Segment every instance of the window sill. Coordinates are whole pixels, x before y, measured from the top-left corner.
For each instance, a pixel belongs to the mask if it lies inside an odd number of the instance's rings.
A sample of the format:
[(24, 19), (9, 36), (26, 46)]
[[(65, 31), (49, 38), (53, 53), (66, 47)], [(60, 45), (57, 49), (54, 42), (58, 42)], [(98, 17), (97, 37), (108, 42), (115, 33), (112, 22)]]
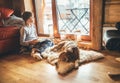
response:
[(92, 49), (92, 42), (90, 41), (79, 41), (78, 43), (78, 47), (84, 49)]
[[(81, 40), (83, 41), (78, 41), (77, 43), (79, 48), (86, 49), (92, 49), (92, 42), (90, 41), (85, 41)], [(53, 39), (51, 40), (55, 43), (53, 44), (57, 44), (60, 43), (62, 41), (69, 40), (67, 39), (62, 40), (59, 38), (52, 38), (44, 36), (38, 36), (41, 38), (46, 38)], [(74, 41), (74, 40), (73, 39), (73, 41)]]

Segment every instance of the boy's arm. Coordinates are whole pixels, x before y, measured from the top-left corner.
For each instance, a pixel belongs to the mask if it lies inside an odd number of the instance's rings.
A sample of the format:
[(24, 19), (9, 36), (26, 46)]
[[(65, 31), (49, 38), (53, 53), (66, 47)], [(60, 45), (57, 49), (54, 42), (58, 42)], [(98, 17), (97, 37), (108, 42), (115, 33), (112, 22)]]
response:
[(25, 41), (26, 35), (26, 30), (25, 32), (24, 27), (22, 27), (20, 31), (20, 44), (24, 46), (29, 46), (29, 41)]
[(29, 40), (29, 45), (34, 45), (39, 42), (41, 42), (37, 39), (34, 40), (30, 41)]

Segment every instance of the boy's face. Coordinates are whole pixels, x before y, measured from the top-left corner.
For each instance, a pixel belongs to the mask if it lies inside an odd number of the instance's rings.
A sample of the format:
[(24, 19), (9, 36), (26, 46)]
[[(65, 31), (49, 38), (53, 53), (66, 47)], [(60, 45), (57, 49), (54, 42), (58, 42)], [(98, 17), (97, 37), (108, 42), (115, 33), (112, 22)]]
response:
[(26, 23), (30, 24), (28, 23), (33, 23), (34, 21), (32, 15), (26, 22)]

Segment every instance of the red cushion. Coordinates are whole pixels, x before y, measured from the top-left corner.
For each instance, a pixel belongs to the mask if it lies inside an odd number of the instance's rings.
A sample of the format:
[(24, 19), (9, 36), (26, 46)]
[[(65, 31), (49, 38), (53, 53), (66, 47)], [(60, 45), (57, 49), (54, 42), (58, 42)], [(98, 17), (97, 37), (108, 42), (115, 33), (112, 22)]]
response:
[(0, 20), (0, 26), (3, 26), (3, 23), (1, 17)]
[(14, 10), (8, 8), (4, 8), (0, 7), (1, 16), (2, 18), (6, 18), (10, 17), (11, 14), (13, 14)]
[(0, 21), (0, 26), (3, 26), (3, 24), (1, 20)]
[(1, 11), (0, 12), (0, 20), (2, 18)]
[(1, 27), (0, 30), (0, 41), (5, 39), (9, 39), (17, 37), (19, 37), (19, 28), (18, 27), (8, 26), (6, 27)]

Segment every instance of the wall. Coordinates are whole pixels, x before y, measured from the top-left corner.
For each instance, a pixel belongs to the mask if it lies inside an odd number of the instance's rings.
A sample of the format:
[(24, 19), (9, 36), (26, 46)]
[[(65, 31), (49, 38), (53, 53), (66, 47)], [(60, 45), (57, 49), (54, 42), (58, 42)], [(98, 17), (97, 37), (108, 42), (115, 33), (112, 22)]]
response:
[(21, 16), (22, 12), (24, 12), (25, 8), (24, 4), (24, 0), (12, 0), (12, 8), (16, 11), (14, 13), (16, 14), (14, 15)]
[(0, 6), (4, 6), (5, 4), (4, 5), (4, 0), (0, 0)]
[[(33, 0), (0, 0), (0, 6), (5, 7), (11, 8), (15, 10), (14, 14), (15, 12), (15, 15), (20, 16), (21, 16), (21, 14), (25, 11), (29, 11), (33, 12), (34, 15), (34, 13)], [(7, 3), (6, 4), (6, 2), (7, 2)]]
[[(10, 0), (0, 0), (0, 7), (6, 7), (11, 8), (10, 4), (13, 2)], [(7, 3), (6, 4), (6, 2), (7, 2)]]
[(32, 11), (30, 12), (34, 13), (33, 0), (24, 0), (25, 10), (26, 11)]
[[(17, 16), (21, 16), (21, 14), (24, 10), (24, 2), (23, 1), (25, 0), (0, 0), (0, 7), (5, 7), (10, 8), (14, 10), (14, 14)], [(6, 4), (6, 2), (7, 2), (7, 3)]]
[(114, 26), (115, 23), (119, 21), (120, 21), (120, 0), (106, 0), (105, 5), (104, 18), (105, 16), (104, 21), (104, 26)]
[(13, 9), (18, 10), (19, 13), (19, 10), (22, 14), (24, 11), (29, 11), (33, 13), (34, 15), (34, 9), (33, 5), (34, 7), (33, 0), (12, 0), (13, 4)]

